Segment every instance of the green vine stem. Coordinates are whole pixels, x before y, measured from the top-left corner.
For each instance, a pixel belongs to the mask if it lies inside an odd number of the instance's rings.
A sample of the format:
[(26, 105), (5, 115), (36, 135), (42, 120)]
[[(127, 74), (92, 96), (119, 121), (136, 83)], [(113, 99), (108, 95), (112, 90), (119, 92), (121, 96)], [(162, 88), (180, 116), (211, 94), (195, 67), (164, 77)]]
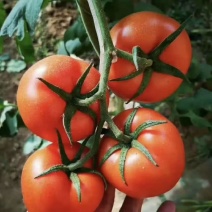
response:
[[(112, 42), (107, 22), (102, 5), (101, 6), (101, 1), (97, 0), (88, 0), (88, 4), (92, 15), (99, 43), (100, 49), (100, 59), (99, 70), (101, 74), (98, 91), (92, 96), (88, 98), (83, 99), (79, 99), (77, 100), (79, 105), (83, 106), (87, 106), (91, 104), (95, 101), (99, 99), (101, 103), (101, 107), (102, 113), (101, 113), (103, 122), (104, 120), (108, 121), (107, 122), (116, 137), (121, 138), (125, 141), (129, 140), (128, 139), (118, 128), (110, 117), (108, 112), (107, 109), (106, 99), (107, 85), (109, 74), (110, 69), (114, 56), (116, 57), (116, 50)], [(80, 8), (80, 3), (79, 6)], [(98, 128), (100, 127), (99, 125)]]

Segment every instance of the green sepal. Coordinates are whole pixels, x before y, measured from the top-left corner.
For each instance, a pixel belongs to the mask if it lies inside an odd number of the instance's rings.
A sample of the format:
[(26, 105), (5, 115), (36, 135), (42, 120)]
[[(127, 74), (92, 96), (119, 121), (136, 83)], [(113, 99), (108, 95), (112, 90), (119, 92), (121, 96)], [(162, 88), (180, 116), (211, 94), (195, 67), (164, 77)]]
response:
[(61, 160), (64, 165), (67, 165), (71, 163), (69, 162), (71, 162), (67, 156), (67, 155), (65, 151), (61, 136), (58, 130), (56, 130), (57, 135), (58, 139), (58, 143), (60, 154)]
[(139, 46), (135, 46), (132, 51), (133, 61), (137, 71), (139, 71), (143, 72), (145, 69), (146, 68), (152, 66), (153, 62), (151, 59), (147, 59), (147, 56), (142, 50)]
[[(133, 58), (134, 63), (136, 58), (137, 57), (146, 58), (147, 56), (147, 54), (142, 50), (140, 46), (134, 46), (132, 50)], [(136, 69), (139, 70), (141, 69)]]
[(91, 69), (93, 65), (93, 63), (90, 63), (90, 65), (88, 67), (79, 79), (77, 83), (75, 88), (74, 89), (72, 93), (77, 96), (79, 96), (81, 93), (82, 87), (85, 80)]
[(131, 101), (133, 100), (142, 94), (149, 84), (149, 83), (151, 79), (151, 77), (153, 72), (151, 68), (146, 69), (143, 73), (143, 77), (140, 87), (137, 92), (133, 95), (134, 96), (130, 98), (127, 102), (127, 104)]
[(138, 108), (135, 108), (132, 112), (128, 117), (124, 126), (124, 132), (126, 135), (130, 135), (131, 133), (131, 128), (133, 120), (138, 110)]
[(137, 139), (141, 132), (150, 127), (162, 124), (167, 123), (167, 121), (146, 121), (146, 122), (139, 126), (137, 128), (132, 134), (134, 139)]
[(186, 75), (181, 72), (181, 71), (174, 67), (170, 65), (165, 63), (158, 60), (156, 62), (155, 60), (155, 64), (154, 62), (152, 69), (153, 68), (155, 72), (161, 73), (173, 76), (181, 79), (186, 81), (189, 85), (190, 83), (190, 82), (186, 76)]
[(101, 134), (106, 135), (104, 136), (110, 137), (116, 139), (116, 137), (112, 131), (113, 130), (109, 129), (103, 128)]
[(39, 80), (43, 83), (52, 91), (62, 98), (62, 99), (66, 101), (71, 99), (71, 94), (70, 94), (66, 92), (60, 88), (52, 84), (41, 78), (38, 78), (38, 80)]
[(124, 146), (123, 146), (121, 150), (119, 164), (119, 168), (120, 172), (123, 182), (127, 185), (124, 174), (125, 167), (125, 163), (127, 154), (130, 147)]
[(74, 162), (80, 159), (86, 147), (87, 142), (88, 142), (91, 137), (90, 135), (89, 137), (84, 140), (81, 144), (80, 148), (75, 157), (73, 161), (71, 162)]
[(132, 146), (133, 147), (137, 149), (143, 153), (153, 165), (158, 167), (158, 164), (157, 164), (148, 150), (144, 145), (140, 143), (136, 140), (133, 140), (131, 144)]
[(107, 188), (107, 182), (103, 174), (102, 174), (96, 170), (90, 169), (91, 168), (81, 167), (83, 168), (79, 168), (76, 172), (79, 174), (80, 173), (88, 173), (95, 174), (101, 177), (103, 181), (105, 186), (105, 191)]
[(81, 185), (80, 180), (77, 174), (73, 172), (71, 172), (70, 177), (71, 180), (76, 190), (78, 198), (78, 201), (81, 202)]
[(67, 135), (69, 139), (71, 144), (72, 144), (73, 140), (71, 130), (71, 123), (72, 119), (76, 113), (77, 112), (77, 108), (71, 104), (67, 104), (65, 111), (63, 115), (63, 125)]
[(101, 167), (109, 157), (116, 151), (122, 148), (123, 146), (123, 144), (118, 144), (109, 149), (105, 155), (104, 156), (100, 164)]
[(80, 98), (84, 99), (87, 98), (91, 97), (92, 96), (96, 93), (97, 93), (99, 89), (99, 85), (97, 85), (93, 90), (88, 93), (84, 94), (80, 94), (79, 97)]
[(43, 176), (45, 176), (52, 173), (61, 171), (66, 172), (70, 171), (69, 170), (67, 166), (62, 164), (58, 164), (60, 165), (56, 165), (48, 169), (41, 174), (35, 177), (35, 179), (39, 178)]
[(193, 14), (191, 15), (182, 23), (180, 27), (165, 39), (156, 49), (151, 52), (149, 56), (152, 58), (158, 58), (165, 49), (177, 38), (184, 29), (187, 24), (193, 16)]
[(115, 81), (119, 82), (120, 81), (126, 81), (136, 77), (137, 76), (143, 73), (143, 70), (138, 70), (140, 71), (135, 71), (128, 75), (123, 77), (110, 80), (111, 82)]
[(89, 107), (79, 106), (77, 106), (77, 110), (83, 113), (88, 115), (92, 118), (96, 125), (97, 121), (97, 116), (95, 112)]

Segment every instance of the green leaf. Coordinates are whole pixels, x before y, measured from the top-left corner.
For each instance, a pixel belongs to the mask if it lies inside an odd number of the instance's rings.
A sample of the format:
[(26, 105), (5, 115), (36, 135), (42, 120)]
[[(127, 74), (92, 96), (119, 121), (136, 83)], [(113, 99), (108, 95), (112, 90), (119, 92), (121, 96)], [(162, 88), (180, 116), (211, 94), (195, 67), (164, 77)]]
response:
[(30, 33), (34, 33), (35, 25), (36, 27), (37, 20), (39, 16), (39, 12), (40, 13), (43, 1), (44, 0), (27, 0), (25, 15), (25, 18), (29, 27), (29, 31)]
[(73, 54), (81, 49), (82, 45), (82, 44), (79, 39), (80, 38), (75, 38), (75, 39), (67, 41), (65, 44), (66, 51), (70, 54), (69, 55)]
[(2, 61), (2, 63), (0, 60), (0, 72), (2, 72), (6, 70), (6, 62)]
[(68, 55), (69, 57), (69, 54), (66, 48), (64, 41), (60, 41), (57, 45), (57, 54), (60, 55)]
[(212, 91), (207, 90), (203, 88), (200, 88), (196, 93), (194, 96), (182, 99), (178, 101), (177, 100), (176, 106), (177, 110), (182, 112), (186, 112), (190, 110), (196, 110), (196, 111), (200, 109), (204, 109), (208, 111), (212, 111)]
[(10, 59), (10, 55), (8, 54), (4, 54), (0, 56), (0, 62), (5, 61), (11, 60)]
[(108, 2), (112, 2), (114, 0), (102, 0), (102, 6), (105, 7), (105, 6)]
[(0, 37), (0, 54), (3, 53), (3, 46), (4, 42), (2, 37)]
[(60, 43), (60, 44), (58, 52), (60, 52), (60, 54), (68, 55), (73, 54), (78, 55), (82, 54), (86, 51), (87, 51), (91, 50), (91, 46), (92, 47), (87, 35), (81, 19), (79, 18), (78, 18), (71, 27), (69, 27), (64, 36), (64, 43), (66, 44)]
[[(0, 28), (1, 28), (6, 17), (6, 12), (3, 6), (3, 4), (4, 3), (0, 2)], [(0, 54), (3, 53), (3, 46), (4, 42), (3, 44), (3, 39), (4, 38), (0, 37)]]
[(158, 13), (163, 13), (159, 8), (151, 4), (143, 2), (137, 2), (136, 4), (135, 2), (134, 8), (134, 12), (149, 11), (155, 12)]
[(25, 143), (23, 149), (23, 154), (26, 155), (33, 153), (35, 150), (42, 149), (49, 145), (50, 143), (51, 145), (51, 142), (44, 140), (41, 138), (33, 134), (33, 135), (30, 136)]
[(30, 35), (26, 29), (25, 31), (25, 36), (22, 40), (16, 39), (16, 43), (20, 53), (24, 59), (24, 61), (28, 64), (33, 64), (31, 63), (35, 62), (36, 58), (35, 57), (35, 53), (32, 40)]
[[(92, 45), (97, 55), (99, 56), (100, 49), (98, 39), (97, 33), (95, 29), (95, 25), (91, 12), (88, 2), (89, 1), (80, 0), (76, 0), (77, 5), (79, 13), (80, 13), (81, 20), (82, 20), (85, 31), (86, 31), (89, 38), (89, 43), (92, 43)], [(102, 6), (104, 7), (104, 5), (105, 1), (104, 1)]]
[(134, 12), (133, 0), (114, 0), (112, 1), (107, 3), (104, 8), (107, 16), (109, 17), (110, 21), (114, 21), (119, 20)]
[(151, 0), (152, 4), (160, 9), (165, 12), (166, 11), (170, 8), (173, 3), (174, 2), (177, 0), (158, 0), (160, 1), (156, 0), (152, 0), (152, 2)]
[(24, 61), (20, 60), (11, 60), (7, 63), (7, 67), (6, 71), (9, 72), (19, 72), (23, 71), (26, 67), (26, 63)]
[(190, 110), (188, 113), (180, 115), (182, 117), (189, 117), (190, 119), (190, 120), (194, 126), (201, 128), (212, 128), (212, 123), (211, 123), (207, 120), (206, 119), (201, 117), (197, 115), (192, 111)]
[(10, 116), (8, 112), (6, 115), (6, 123), (9, 129), (11, 135), (16, 135), (18, 132), (18, 127), (17, 116), (14, 115)]
[(2, 26), (7, 15), (5, 10), (3, 6), (3, 4), (4, 3), (0, 2), (0, 28)]
[(6, 119), (6, 114), (10, 111), (14, 109), (14, 106), (9, 104), (8, 101), (2, 100), (0, 99), (1, 100), (0, 103), (0, 113), (1, 111), (0, 116), (0, 129), (3, 123)]
[(69, 27), (66, 31), (64, 35), (64, 41), (65, 43), (70, 40), (73, 40), (77, 38), (82, 42), (83, 41), (87, 38), (87, 35), (81, 19), (79, 17), (74, 23), (74, 24)]
[(200, 81), (204, 82), (209, 79), (212, 79), (212, 66), (208, 64), (204, 63), (200, 63), (202, 64), (199, 64), (200, 73), (199, 77)]
[(0, 99), (0, 136), (10, 137), (16, 135), (18, 131), (18, 118), (17, 113), (16, 106), (12, 104), (9, 104), (8, 101), (5, 101)]
[(0, 36), (9, 35), (7, 36), (11, 37), (15, 34), (21, 40), (23, 39), (25, 35), (25, 30), (24, 23), (26, 20), (30, 33), (33, 33), (41, 8), (43, 1), (44, 0), (35, 0), (37, 1), (31, 0), (19, 0), (6, 19), (2, 27), (0, 32)]

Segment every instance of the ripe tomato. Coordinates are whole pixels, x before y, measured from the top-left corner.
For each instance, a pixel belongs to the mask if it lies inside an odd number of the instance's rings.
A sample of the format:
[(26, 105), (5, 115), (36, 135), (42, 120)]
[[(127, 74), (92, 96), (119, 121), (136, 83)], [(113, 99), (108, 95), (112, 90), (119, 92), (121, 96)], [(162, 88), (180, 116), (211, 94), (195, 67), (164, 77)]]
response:
[[(69, 56), (54, 55), (41, 60), (28, 69), (23, 76), (20, 81), (17, 93), (17, 102), (19, 111), (24, 122), (29, 129), (35, 134), (45, 139), (53, 142), (57, 142), (57, 135), (54, 129), (58, 129), (62, 137), (62, 139), (68, 141), (68, 139), (64, 129), (62, 119), (66, 106), (66, 102), (41, 82), (38, 78), (42, 78), (48, 82), (62, 89), (67, 92), (71, 93), (75, 87), (79, 79), (89, 65), (87, 62), (69, 57)], [(73, 141), (78, 141), (92, 135), (95, 129), (95, 123), (91, 117), (79, 111), (76, 112), (71, 122), (71, 129)], [(99, 72), (94, 68), (91, 69), (82, 87), (82, 94), (85, 94), (91, 91), (98, 84), (100, 76)], [(89, 107), (99, 116), (100, 111), (98, 102), (95, 102)]]
[[(147, 54), (151, 53), (160, 43), (172, 33), (177, 30), (180, 25), (178, 22), (171, 18), (161, 14), (152, 12), (140, 12), (128, 16), (123, 19), (114, 26), (111, 31), (112, 40), (116, 48), (132, 53), (132, 48), (135, 46), (140, 46), (143, 51)], [(186, 74), (189, 68), (192, 56), (192, 52), (190, 40), (186, 31), (183, 31), (162, 53), (159, 58), (161, 61), (178, 69), (183, 73)], [(181, 79), (168, 75), (154, 72), (148, 86), (144, 92), (134, 100), (140, 102), (153, 103), (164, 100), (175, 92), (182, 82)], [(140, 75), (132, 79), (125, 81), (118, 82), (114, 81), (109, 82), (110, 89), (118, 96), (124, 99), (129, 100), (137, 92), (142, 81), (143, 75)], [(110, 80), (127, 76), (135, 71), (135, 66), (129, 61), (119, 58), (117, 62), (113, 63), (110, 72), (109, 78)]]
[[(46, 149), (39, 150), (32, 154), (28, 159), (25, 164), (22, 172), (21, 183), (23, 198), (25, 205), (29, 212), (68, 212), (72, 211), (77, 212), (85, 212), (83, 211), (93, 212), (97, 208), (101, 201), (104, 193), (104, 184), (102, 178), (95, 174), (82, 173), (78, 174), (80, 180), (81, 188), (81, 202), (78, 201), (77, 193), (75, 188), (72, 182), (67, 175), (63, 171), (55, 172), (36, 179), (34, 178), (51, 167), (62, 163), (60, 157), (59, 150), (56, 144), (52, 144), (45, 148)], [(75, 143), (71, 147), (68, 143), (65, 147), (66, 153), (70, 160), (74, 158), (78, 151), (79, 151), (80, 145), (79, 143)], [(88, 168), (92, 168), (93, 164), (93, 160), (89, 160), (84, 166)], [(83, 153), (86, 154), (87, 150)]]
[[(135, 148), (131, 147), (128, 151), (125, 163), (124, 173), (126, 184), (123, 181), (119, 170), (120, 154), (121, 150), (120, 149), (114, 152), (105, 162), (101, 167), (101, 171), (109, 183), (121, 191), (134, 198), (145, 198), (160, 195), (169, 190), (175, 185), (182, 175), (185, 167), (185, 157), (184, 146), (180, 134), (174, 125), (162, 115), (155, 111), (149, 109), (139, 108), (133, 120), (131, 127), (131, 132), (134, 132), (136, 128), (145, 122), (150, 120), (159, 121), (167, 121), (167, 123), (150, 127), (141, 132), (137, 139), (139, 143), (146, 147), (159, 167), (157, 167), (151, 163), (149, 159), (142, 153)], [(114, 146), (118, 144), (118, 141), (110, 137), (104, 136), (101, 143), (99, 154), (99, 163), (101, 162), (106, 152)], [(124, 111), (115, 117), (114, 120), (115, 124), (123, 131), (127, 119), (133, 110), (132, 108)]]

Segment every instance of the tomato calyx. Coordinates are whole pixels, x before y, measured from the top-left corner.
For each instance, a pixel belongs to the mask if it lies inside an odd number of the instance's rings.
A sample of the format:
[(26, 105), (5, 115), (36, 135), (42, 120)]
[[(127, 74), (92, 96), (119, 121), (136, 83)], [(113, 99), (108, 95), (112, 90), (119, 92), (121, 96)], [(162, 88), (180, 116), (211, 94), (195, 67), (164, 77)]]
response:
[[(107, 183), (103, 175), (99, 172), (93, 169), (84, 167), (74, 168), (74, 164), (81, 158), (83, 153), (86, 146), (85, 145), (88, 141), (90, 138), (90, 137), (84, 140), (78, 152), (74, 158), (73, 160), (70, 160), (67, 155), (63, 144), (61, 136), (58, 130), (57, 129), (58, 142), (60, 155), (62, 163), (63, 164), (58, 164), (49, 168), (39, 175), (34, 178), (36, 179), (48, 175), (52, 173), (64, 171), (67, 176), (72, 182), (77, 193), (78, 200), (80, 203), (82, 199), (81, 190), (81, 184), (80, 179), (78, 175), (81, 174), (86, 173), (91, 174), (95, 174), (101, 177), (104, 183), (105, 187), (106, 190), (107, 188)], [(72, 165), (71, 168), (69, 167), (70, 163)]]
[[(160, 56), (163, 51), (179, 36), (184, 29), (186, 25), (190, 20), (193, 15), (192, 15), (184, 21), (179, 28), (170, 35), (158, 46), (151, 52), (147, 54), (138, 46), (133, 47), (132, 52), (132, 58), (134, 60), (130, 60), (135, 66), (135, 70), (130, 74), (126, 76), (119, 78), (112, 79), (109, 81), (113, 82), (117, 82), (129, 80), (143, 74), (143, 78), (142, 79), (139, 87), (137, 91), (127, 102), (128, 104), (131, 100), (132, 101), (141, 95), (149, 85), (152, 75), (153, 72), (156, 72), (168, 75), (179, 78), (185, 81), (190, 84), (189, 80), (188, 79), (185, 74), (184, 74), (178, 69), (171, 65), (167, 64), (160, 60)], [(125, 54), (118, 54), (118, 56), (129, 60), (129, 56), (128, 58), (122, 57)], [(122, 50), (118, 50), (118, 52), (120, 51)]]
[(38, 78), (41, 82), (47, 86), (51, 91), (55, 93), (66, 102), (66, 107), (63, 116), (63, 122), (64, 128), (69, 139), (71, 144), (72, 144), (73, 138), (72, 140), (71, 125), (71, 121), (77, 111), (79, 111), (88, 115), (94, 120), (94, 121), (96, 125), (97, 119), (96, 113), (89, 107), (85, 106), (80, 106), (77, 104), (77, 100), (80, 99), (84, 99), (89, 97), (95, 94), (98, 90), (98, 85), (91, 91), (86, 94), (81, 94), (83, 84), (93, 65), (93, 63), (91, 63), (79, 79), (74, 89), (71, 93), (69, 93), (58, 87), (52, 84), (41, 78)]
[(132, 148), (136, 149), (146, 156), (146, 157), (154, 166), (159, 167), (159, 166), (149, 151), (142, 143), (137, 140), (140, 134), (145, 130), (150, 127), (156, 126), (158, 125), (167, 123), (167, 121), (158, 120), (156, 121), (147, 121), (142, 124), (136, 128), (136, 129), (133, 133), (131, 130), (132, 124), (135, 116), (139, 108), (135, 108), (131, 114), (128, 117), (125, 124), (124, 129), (124, 134), (128, 136), (130, 138), (128, 142), (115, 138), (111, 131), (106, 131), (106, 132), (105, 136), (109, 136), (113, 138), (119, 142), (107, 151), (99, 165), (102, 166), (109, 158), (112, 154), (119, 150), (120, 150), (120, 155), (119, 166), (120, 174), (124, 183), (127, 185), (127, 183), (124, 174), (125, 163), (128, 151)]

